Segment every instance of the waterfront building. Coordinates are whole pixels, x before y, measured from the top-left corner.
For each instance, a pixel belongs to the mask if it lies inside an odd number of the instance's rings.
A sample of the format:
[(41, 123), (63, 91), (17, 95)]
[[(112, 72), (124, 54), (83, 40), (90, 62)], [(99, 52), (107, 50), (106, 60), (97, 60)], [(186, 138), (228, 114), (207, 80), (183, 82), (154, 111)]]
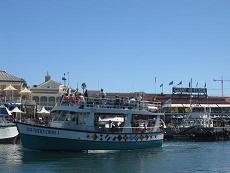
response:
[[(190, 111), (190, 107), (192, 107), (193, 111), (210, 111), (212, 116), (214, 117), (223, 115), (224, 117), (228, 117), (228, 115), (230, 119), (230, 97), (206, 96), (208, 95), (206, 94), (198, 93), (194, 93), (191, 97), (190, 93), (183, 93), (161, 94), (156, 94), (140, 92), (133, 92), (129, 93), (106, 93), (106, 96), (109, 97), (130, 98), (137, 98), (137, 95), (141, 95), (144, 101), (154, 105), (158, 108), (158, 111), (166, 113), (165, 115), (171, 119), (171, 116), (177, 117), (181, 117)], [(90, 96), (94, 96), (98, 95), (99, 91), (88, 91), (89, 95)]]
[(27, 85), (25, 80), (21, 78), (15, 76), (5, 71), (0, 70), (0, 95), (1, 101), (6, 102), (21, 102), (21, 96), (20, 91)]
[(47, 75), (45, 77), (45, 81), (42, 83), (38, 85), (33, 85), (32, 89), (31, 87), (32, 97), (32, 101), (33, 99), (36, 103), (36, 104), (40, 106), (51, 107), (55, 106), (56, 103), (59, 102), (61, 97), (66, 91), (65, 87), (62, 84), (51, 79), (51, 77), (47, 72)]

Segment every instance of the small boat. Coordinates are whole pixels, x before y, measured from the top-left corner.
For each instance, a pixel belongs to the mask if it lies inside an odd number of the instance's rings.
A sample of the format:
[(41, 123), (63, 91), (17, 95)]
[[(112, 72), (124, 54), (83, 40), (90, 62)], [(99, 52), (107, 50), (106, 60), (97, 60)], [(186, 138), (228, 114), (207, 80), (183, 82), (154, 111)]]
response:
[(61, 105), (54, 107), (51, 111), (52, 120), (47, 125), (38, 125), (34, 123), (17, 122), (17, 126), (23, 147), (36, 150), (70, 150), (74, 151), (93, 150), (125, 150), (142, 149), (162, 146), (163, 140), (163, 132), (160, 128), (160, 117), (164, 115), (161, 113), (157, 113), (149, 112), (147, 106), (141, 104), (140, 102), (137, 104), (128, 105), (120, 99), (94, 98), (85, 98), (83, 102), (75, 101), (75, 98), (65, 99), (59, 104)]
[(210, 116), (210, 113), (208, 112), (189, 112), (186, 117), (182, 119), (182, 120), (179, 126), (178, 124), (177, 127), (173, 127), (166, 129), (166, 134), (165, 132), (166, 139), (186, 140), (201, 141), (212, 141), (217, 140), (218, 134), (217, 134), (213, 124), (213, 120)]
[(9, 111), (5, 106), (1, 105), (0, 108), (0, 143), (5, 143), (3, 144), (10, 143), (14, 144), (16, 141), (18, 134), (19, 134), (17, 130), (16, 124), (13, 123), (8, 121), (7, 119), (11, 113)]
[(187, 117), (183, 119), (181, 126), (186, 128), (190, 127), (188, 128), (196, 126), (204, 128), (212, 128), (213, 126), (213, 119), (211, 117), (209, 112), (190, 112), (187, 116)]

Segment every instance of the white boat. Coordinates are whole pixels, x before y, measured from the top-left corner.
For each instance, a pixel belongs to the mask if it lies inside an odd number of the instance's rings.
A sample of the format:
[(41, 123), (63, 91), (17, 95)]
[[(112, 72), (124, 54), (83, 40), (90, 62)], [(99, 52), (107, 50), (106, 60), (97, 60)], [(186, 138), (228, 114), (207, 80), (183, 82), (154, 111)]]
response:
[(181, 126), (184, 127), (188, 128), (189, 127), (195, 127), (208, 128), (212, 128), (213, 126), (213, 120), (210, 116), (210, 113), (206, 112), (192, 112), (188, 113), (187, 117), (183, 119)]
[(77, 151), (86, 150), (125, 150), (149, 148), (151, 147), (162, 146), (163, 140), (163, 133), (160, 128), (160, 117), (164, 114), (158, 113), (154, 113), (147, 111), (147, 107), (139, 107), (141, 106), (135, 107), (129, 105), (125, 105), (124, 102), (118, 102), (118, 99), (104, 99), (87, 98), (84, 103), (75, 104), (72, 97), (71, 99), (63, 101), (60, 106), (55, 106), (51, 112), (53, 118), (49, 125), (44, 126), (28, 123), (17, 122), (17, 126), (23, 147), (38, 150), (73, 150)]
[(170, 139), (183, 140), (203, 141), (212, 141), (216, 140), (218, 136), (217, 135), (216, 131), (214, 128), (213, 123), (213, 119), (210, 117), (210, 113), (206, 112), (189, 112), (186, 117), (182, 119), (182, 122), (176, 127), (172, 128), (172, 127), (166, 130), (166, 138)]
[(20, 133), (18, 133), (16, 125), (13, 123), (11, 123), (5, 118), (8, 117), (10, 112), (8, 111), (6, 107), (2, 106), (0, 106), (0, 143), (15, 143), (18, 135)]

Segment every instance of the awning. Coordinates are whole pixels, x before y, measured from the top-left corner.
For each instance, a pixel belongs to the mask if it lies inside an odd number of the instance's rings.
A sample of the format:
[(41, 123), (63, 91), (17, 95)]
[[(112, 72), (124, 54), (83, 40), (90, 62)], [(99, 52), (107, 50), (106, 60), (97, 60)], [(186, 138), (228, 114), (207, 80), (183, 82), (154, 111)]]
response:
[(10, 85), (4, 89), (2, 90), (7, 91), (13, 91), (18, 90), (11, 85)]
[(4, 116), (11, 115), (12, 115), (8, 108), (3, 105), (1, 105), (0, 108), (0, 115), (6, 115)]
[(36, 113), (45, 114), (49, 114), (51, 112), (47, 111), (43, 106), (41, 110), (42, 111), (40, 111)]
[(150, 105), (152, 106), (148, 105), (148, 109), (151, 110), (156, 110), (159, 109), (155, 106), (154, 106)]
[(20, 94), (30, 94), (32, 92), (27, 88), (25, 87), (24, 89), (20, 91)]
[(6, 110), (9, 115), (12, 115), (9, 109), (6, 107)]
[(14, 113), (25, 113), (23, 112), (17, 107), (16, 107), (11, 111), (9, 112)]
[(219, 108), (217, 107), (222, 108), (226, 107), (230, 108), (230, 104), (190, 104), (192, 105), (188, 104), (169, 104), (167, 105), (163, 105), (163, 108), (168, 107), (168, 108), (175, 107), (183, 107), (181, 108), (185, 107), (200, 108)]

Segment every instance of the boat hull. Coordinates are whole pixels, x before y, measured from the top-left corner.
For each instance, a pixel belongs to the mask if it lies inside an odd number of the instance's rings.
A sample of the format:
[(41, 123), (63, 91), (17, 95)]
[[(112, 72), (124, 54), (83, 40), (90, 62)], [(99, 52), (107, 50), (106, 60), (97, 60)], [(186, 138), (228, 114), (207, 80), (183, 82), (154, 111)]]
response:
[(18, 133), (16, 125), (3, 125), (5, 126), (0, 126), (0, 144), (14, 144), (16, 141), (19, 133)]
[(111, 133), (99, 133), (84, 131), (80, 131), (63, 129), (37, 126), (28, 124), (18, 123), (17, 126), (20, 134), (21, 142), (24, 147), (29, 149), (40, 150), (70, 150), (74, 151), (89, 150), (124, 150), (141, 149), (154, 147), (158, 147), (162, 146), (163, 138), (163, 133), (142, 133), (144, 134), (122, 133), (117, 134)]

